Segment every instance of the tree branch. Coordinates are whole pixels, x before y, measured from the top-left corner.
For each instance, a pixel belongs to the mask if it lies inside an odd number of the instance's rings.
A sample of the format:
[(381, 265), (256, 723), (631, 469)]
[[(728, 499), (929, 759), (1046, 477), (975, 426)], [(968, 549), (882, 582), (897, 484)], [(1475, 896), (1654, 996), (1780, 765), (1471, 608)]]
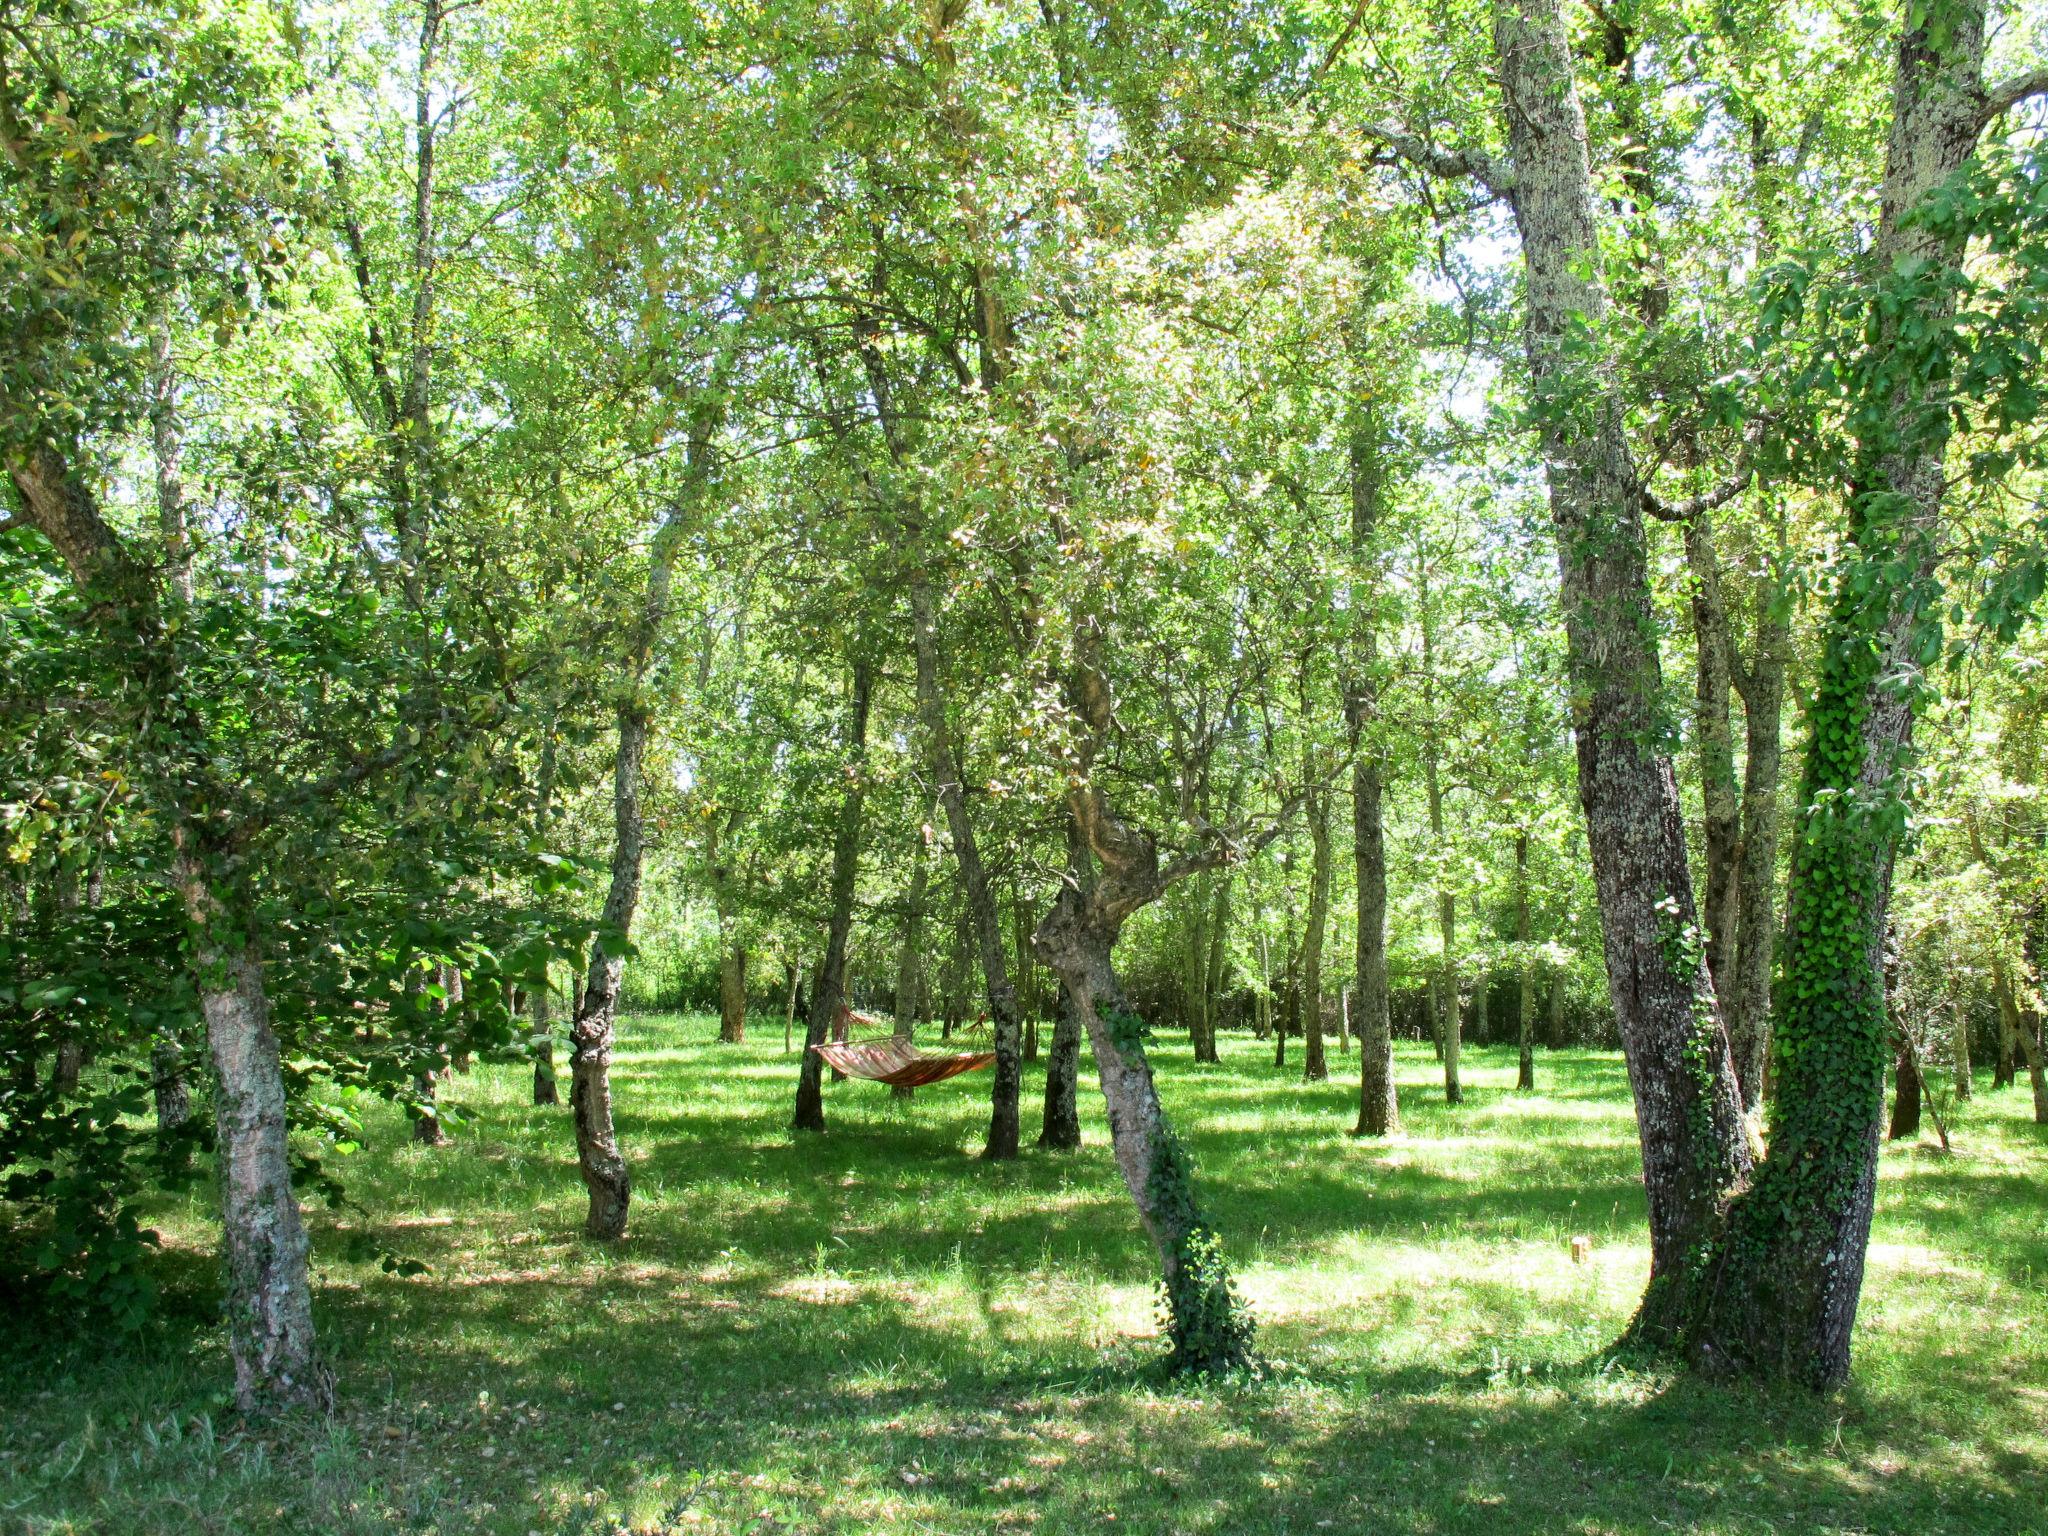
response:
[(2025, 101), (2048, 93), (2048, 68), (2036, 68), (2002, 82), (1986, 89), (1984, 106), (1978, 117), (1979, 133), (1998, 117)]
[(1432, 175), (1448, 179), (1469, 178), (1478, 181), (1495, 199), (1512, 196), (1514, 181), (1511, 169), (1477, 149), (1447, 150), (1389, 124), (1367, 124), (1365, 135), (1384, 144), (1402, 159)]

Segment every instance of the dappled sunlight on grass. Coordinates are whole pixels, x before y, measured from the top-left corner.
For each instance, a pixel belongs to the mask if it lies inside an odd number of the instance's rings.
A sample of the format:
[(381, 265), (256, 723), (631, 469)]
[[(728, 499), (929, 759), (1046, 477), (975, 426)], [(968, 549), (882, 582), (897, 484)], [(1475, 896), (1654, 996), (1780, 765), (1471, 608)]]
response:
[[(360, 1156), (338, 1161), (353, 1207), (314, 1211), (320, 1328), (344, 1384), (334, 1419), (253, 1432), (221, 1410), (227, 1368), (209, 1317), (212, 1236), (199, 1196), (161, 1213), (171, 1314), (157, 1338), (106, 1351), (40, 1331), (29, 1409), (0, 1426), (5, 1517), (35, 1531), (556, 1532), (1382, 1531), (1485, 1532), (2041, 1531), (2048, 1502), (2047, 1147), (2013, 1095), (1981, 1093), (1959, 1122), (1955, 1156), (1887, 1151), (1853, 1388), (1834, 1399), (1740, 1391), (1609, 1360), (1648, 1271), (1642, 1196), (1624, 1069), (1612, 1053), (1543, 1053), (1536, 1095), (1516, 1095), (1511, 1052), (1468, 1050), (1465, 1106), (1449, 1109), (1427, 1049), (1403, 1047), (1398, 1067), (1406, 1133), (1383, 1144), (1352, 1139), (1356, 1059), (1332, 1052), (1333, 1082), (1307, 1085), (1254, 1040), (1228, 1039), (1220, 1067), (1198, 1067), (1177, 1039), (1155, 1045), (1161, 1085), (1261, 1329), (1268, 1370), (1258, 1381), (1169, 1386), (1157, 1381), (1152, 1259), (1110, 1158), (1099, 1096), (1084, 1083), (1084, 1149), (984, 1164), (987, 1077), (959, 1079), (900, 1104), (870, 1083), (827, 1087), (828, 1136), (794, 1141), (785, 1130), (797, 1066), (774, 1027), (746, 1047), (717, 1046), (709, 1019), (628, 1020), (615, 1084), (636, 1186), (631, 1234), (615, 1248), (588, 1243), (566, 1111), (528, 1106), (525, 1068), (480, 1066), (450, 1084), (451, 1145), (416, 1149), (397, 1114), (373, 1112)], [(427, 1262), (419, 1277), (383, 1273), (376, 1248)], [(1027, 1073), (1027, 1144), (1038, 1112), (1036, 1068)]]

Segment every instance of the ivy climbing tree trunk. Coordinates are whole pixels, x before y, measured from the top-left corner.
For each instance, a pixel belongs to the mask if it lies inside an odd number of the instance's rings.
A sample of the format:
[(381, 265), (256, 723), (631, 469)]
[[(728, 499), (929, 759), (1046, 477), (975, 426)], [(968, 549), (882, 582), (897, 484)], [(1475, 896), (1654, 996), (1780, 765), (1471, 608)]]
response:
[(852, 919), (864, 818), (867, 732), (873, 685), (873, 666), (864, 654), (854, 658), (844, 745), (846, 778), (835, 829), (831, 878), (827, 945), (823, 960), (814, 975), (792, 1125), (793, 1130), (822, 1133), (826, 1129), (822, 1097), (823, 1060), (814, 1047), (826, 1042), (844, 1004), (846, 958)]
[(1916, 284), (1890, 302), (1853, 386), (1877, 409), (1865, 413), (1848, 495), (1849, 539), (1823, 635), (1781, 956), (1773, 1058), (1777, 1093), (1770, 1150), (1749, 1189), (1734, 1200), (1704, 1274), (1685, 1335), (1695, 1355), (1724, 1367), (1830, 1387), (1847, 1378), (1874, 1203), (1888, 1033), (1883, 957), (1893, 860), (1904, 817), (1904, 780), (1928, 627), (1938, 623), (1935, 580), (1952, 410), (1926, 349), (1939, 346), (1954, 311), (1954, 287), (1938, 279), (1958, 271), (1964, 254), (1960, 238), (1912, 216), (1969, 161), (1986, 118), (1983, 0), (1949, 0), (1907, 11), (1897, 41), (1891, 124), (1873, 268), (1881, 277)]

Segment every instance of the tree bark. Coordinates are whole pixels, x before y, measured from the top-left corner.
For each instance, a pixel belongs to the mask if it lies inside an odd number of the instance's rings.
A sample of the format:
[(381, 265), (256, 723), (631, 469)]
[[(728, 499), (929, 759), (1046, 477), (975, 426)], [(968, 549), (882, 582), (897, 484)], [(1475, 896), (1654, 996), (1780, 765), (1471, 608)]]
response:
[(1016, 994), (1009, 977), (999, 915), (966, 806), (963, 768), (950, 733), (941, 677), (941, 652), (930, 588), (921, 580), (911, 586), (912, 625), (916, 660), (918, 711), (940, 800), (951, 834), (955, 858), (984, 971), (996, 1055), (991, 1094), (991, 1119), (983, 1156), (995, 1161), (1017, 1157), (1020, 1137), (1021, 1025)]
[(847, 947), (852, 921), (864, 815), (866, 742), (873, 681), (872, 664), (863, 656), (855, 658), (845, 734), (846, 777), (834, 838), (827, 945), (823, 961), (814, 973), (792, 1130), (822, 1133), (826, 1129), (822, 1097), (822, 1058), (814, 1048), (826, 1042), (843, 1006)]
[(1513, 165), (1513, 207), (1526, 273), (1525, 338), (1556, 534), (1582, 800), (1601, 914), (1608, 981), (1635, 1099), (1650, 1217), (1651, 1281), (1637, 1326), (1644, 1337), (1667, 1339), (1683, 1303), (1672, 1283), (1718, 1218), (1723, 1192), (1745, 1180), (1750, 1165), (1732, 1062), (1700, 943), (1677, 784), (1669, 759), (1655, 616), (1648, 581), (1642, 495), (1624, 434), (1622, 404), (1600, 364), (1610, 305), (1603, 284), (1585, 128), (1567, 32), (1556, 0), (1499, 0), (1495, 8), (1495, 49)]

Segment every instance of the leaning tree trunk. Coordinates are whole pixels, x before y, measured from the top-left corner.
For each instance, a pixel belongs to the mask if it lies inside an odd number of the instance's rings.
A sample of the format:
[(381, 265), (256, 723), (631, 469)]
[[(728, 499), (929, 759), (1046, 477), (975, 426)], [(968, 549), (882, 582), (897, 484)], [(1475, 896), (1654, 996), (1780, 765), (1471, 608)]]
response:
[(979, 852), (975, 831), (967, 811), (962, 763), (952, 739), (942, 687), (940, 646), (930, 588), (922, 580), (911, 585), (912, 626), (916, 661), (918, 714), (953, 844), (955, 859), (983, 966), (996, 1055), (991, 1094), (991, 1119), (983, 1156), (995, 1161), (1017, 1157), (1020, 1137), (1021, 1023), (1015, 990), (1009, 978), (999, 914)]
[(1607, 975), (1636, 1105), (1650, 1222), (1651, 1281), (1637, 1326), (1648, 1339), (1668, 1339), (1683, 1301), (1673, 1283), (1717, 1220), (1723, 1192), (1744, 1180), (1750, 1165), (1733, 1068), (1700, 944), (1678, 785), (1667, 753), (1657, 623), (1648, 578), (1642, 499), (1624, 434), (1622, 407), (1599, 356), (1610, 309), (1601, 276), (1595, 204), (1570, 40), (1556, 0), (1502, 0), (1495, 8), (1495, 48), (1514, 174), (1513, 205), (1526, 276), (1525, 338), (1556, 534), (1582, 800), (1602, 922)]
[(1085, 897), (1066, 887), (1035, 933), (1038, 950), (1060, 977), (1075, 1013), (1090, 1039), (1107, 1110), (1116, 1162), (1160, 1260), (1172, 1366), (1178, 1372), (1223, 1371), (1249, 1364), (1253, 1330), (1250, 1319), (1235, 1293), (1219, 1242), (1203, 1218), (1195, 1195), (1192, 1164), (1167, 1120), (1144, 1048), (1143, 1025), (1126, 1002), (1111, 962), (1116, 930), (1090, 918)]
[[(1950, 403), (1926, 383), (1936, 371), (1914, 348), (1936, 344), (1953, 312), (1953, 288), (1938, 286), (1910, 301), (1909, 317), (1894, 315), (1875, 341), (1890, 381), (1884, 419), (1858, 447), (1864, 466), (1848, 491), (1850, 542), (1826, 625), (1801, 794), (1801, 822), (1788, 897), (1774, 1033), (1775, 1103), (1771, 1146), (1751, 1189), (1733, 1202), (1689, 1330), (1696, 1354), (1739, 1369), (1829, 1387), (1846, 1380), (1874, 1207), (1887, 1042), (1882, 956), (1905, 766), (1919, 694), (1915, 657), (1936, 589)], [(1969, 160), (1984, 118), (1982, 0), (1953, 0), (1908, 16), (1899, 40), (1875, 269), (1882, 274), (1954, 271), (1964, 255), (1960, 240), (1911, 217)]]
[(847, 949), (852, 920), (864, 815), (866, 738), (872, 690), (872, 666), (864, 656), (855, 660), (845, 737), (846, 777), (834, 839), (827, 946), (824, 959), (813, 977), (805, 1041), (792, 1124), (793, 1131), (822, 1132), (826, 1129), (822, 1095), (823, 1059), (815, 1048), (826, 1042), (843, 1006)]

